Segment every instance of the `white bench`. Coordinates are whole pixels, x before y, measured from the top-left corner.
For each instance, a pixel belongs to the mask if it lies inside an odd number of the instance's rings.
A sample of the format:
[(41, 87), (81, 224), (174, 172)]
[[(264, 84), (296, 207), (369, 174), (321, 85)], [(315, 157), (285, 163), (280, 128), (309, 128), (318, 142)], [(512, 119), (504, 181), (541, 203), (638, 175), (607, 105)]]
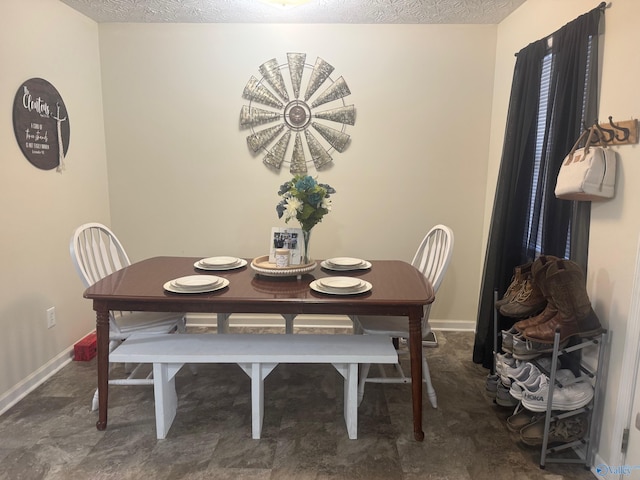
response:
[(279, 363), (331, 363), (344, 378), (344, 415), (349, 439), (357, 439), (358, 375), (358, 363), (397, 363), (397, 354), (389, 337), (374, 335), (326, 335), (304, 334), (291, 335), (269, 334), (134, 334), (129, 337), (110, 354), (110, 362), (127, 363), (152, 363), (154, 390), (157, 439), (165, 438), (176, 415), (177, 397), (175, 386), (175, 376), (184, 364), (211, 363), (237, 363), (251, 379), (252, 411), (252, 438), (260, 439), (264, 412), (264, 380)]

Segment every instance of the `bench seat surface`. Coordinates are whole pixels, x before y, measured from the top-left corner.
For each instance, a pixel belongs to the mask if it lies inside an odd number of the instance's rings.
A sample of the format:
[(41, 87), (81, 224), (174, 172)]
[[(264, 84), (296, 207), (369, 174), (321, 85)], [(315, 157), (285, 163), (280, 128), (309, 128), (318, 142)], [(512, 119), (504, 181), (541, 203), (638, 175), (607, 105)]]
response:
[(390, 339), (386, 336), (297, 334), (293, 335), (271, 334), (167, 334), (163, 335), (151, 334), (133, 334), (110, 354), (110, 362), (161, 363), (244, 363), (250, 362), (295, 363), (397, 363), (397, 354)]

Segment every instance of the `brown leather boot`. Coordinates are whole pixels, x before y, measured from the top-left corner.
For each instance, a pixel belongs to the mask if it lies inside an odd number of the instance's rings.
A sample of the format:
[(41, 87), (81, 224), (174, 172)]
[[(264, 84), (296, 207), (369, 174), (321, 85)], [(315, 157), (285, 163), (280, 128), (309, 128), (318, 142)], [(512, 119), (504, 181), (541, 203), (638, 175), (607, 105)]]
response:
[(514, 272), (514, 276), (503, 297), (495, 303), (495, 308), (499, 308), (505, 304), (513, 300), (518, 293), (523, 287), (526, 276), (531, 272), (532, 262), (528, 262), (528, 263), (515, 267)]
[(547, 322), (556, 315), (557, 309), (550, 294), (546, 284), (546, 275), (549, 265), (559, 259), (558, 257), (541, 255), (533, 263), (531, 269), (534, 284), (539, 288), (547, 302), (545, 309), (539, 314), (533, 317), (515, 323), (514, 327), (518, 332), (523, 333), (527, 328)]
[(576, 263), (568, 260), (559, 260), (550, 265), (547, 270), (546, 281), (549, 291), (557, 309), (557, 314), (545, 323), (528, 328), (524, 331), (523, 336), (530, 340), (542, 343), (553, 343), (556, 329), (560, 331), (560, 343), (572, 336), (581, 336), (586, 337), (596, 335), (603, 331), (599, 321), (591, 306), (586, 290), (584, 273)]

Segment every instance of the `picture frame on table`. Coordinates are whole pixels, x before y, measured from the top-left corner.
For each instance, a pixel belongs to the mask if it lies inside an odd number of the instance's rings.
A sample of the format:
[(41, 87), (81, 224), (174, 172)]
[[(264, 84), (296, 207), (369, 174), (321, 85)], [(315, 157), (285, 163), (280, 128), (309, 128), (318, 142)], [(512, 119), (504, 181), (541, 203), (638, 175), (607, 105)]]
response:
[(303, 239), (302, 228), (273, 227), (271, 230), (270, 240), (269, 257), (269, 263), (276, 263), (275, 252), (276, 249), (288, 249), (290, 252), (289, 265), (300, 265), (302, 260)]

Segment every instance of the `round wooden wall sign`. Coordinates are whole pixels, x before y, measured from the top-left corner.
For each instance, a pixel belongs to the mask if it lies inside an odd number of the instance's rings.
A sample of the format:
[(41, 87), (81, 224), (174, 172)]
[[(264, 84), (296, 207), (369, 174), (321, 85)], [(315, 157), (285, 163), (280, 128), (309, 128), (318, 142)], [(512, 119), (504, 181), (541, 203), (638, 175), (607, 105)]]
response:
[(69, 118), (65, 105), (59, 93), (53, 85), (41, 78), (31, 78), (23, 83), (19, 88), (15, 96), (13, 107), (13, 123), (15, 136), (21, 150), (30, 163), (43, 170), (50, 170), (56, 167), (58, 171), (64, 170), (64, 158), (68, 150), (70, 134)]
[(250, 128), (252, 134), (247, 137), (247, 144), (254, 154), (264, 151), (263, 163), (271, 169), (280, 170), (283, 164), (289, 164), (290, 174), (306, 174), (311, 163), (318, 170), (329, 167), (333, 163), (332, 151), (343, 152), (350, 142), (350, 136), (346, 132), (346, 127), (355, 125), (356, 110), (354, 105), (347, 105), (344, 99), (352, 93), (342, 75), (334, 81), (331, 77), (334, 67), (318, 56), (314, 65), (306, 64), (306, 53), (287, 53), (287, 64), (281, 64), (274, 58), (260, 65), (261, 79), (251, 76), (241, 95), (250, 103), (242, 107), (240, 115), (240, 128)]

